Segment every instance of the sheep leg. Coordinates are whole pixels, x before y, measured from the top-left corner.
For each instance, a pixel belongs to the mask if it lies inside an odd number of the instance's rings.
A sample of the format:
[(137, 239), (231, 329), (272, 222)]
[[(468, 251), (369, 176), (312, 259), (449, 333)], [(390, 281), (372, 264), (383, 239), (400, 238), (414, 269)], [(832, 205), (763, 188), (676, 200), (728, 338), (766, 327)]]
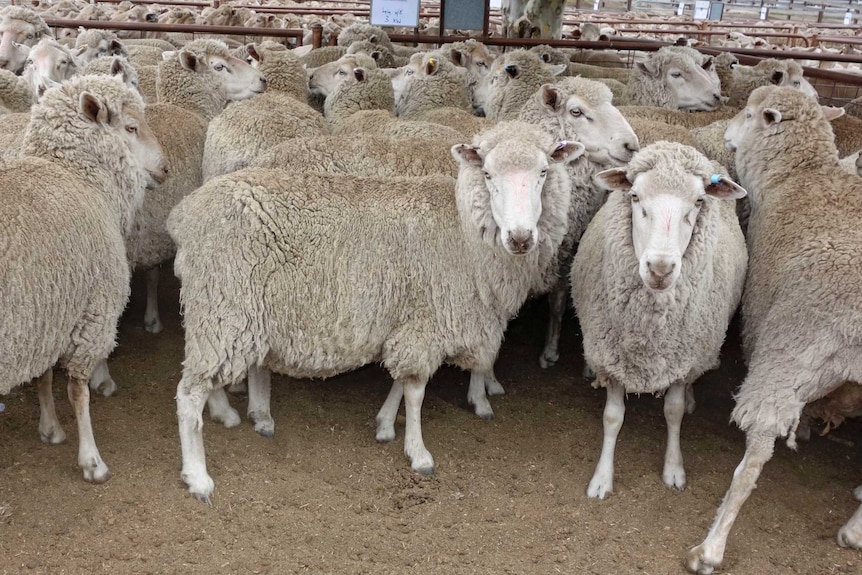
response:
[(695, 412), (696, 406), (696, 402), (694, 393), (693, 388), (693, 383), (690, 382), (685, 384), (685, 413), (689, 415)]
[(505, 390), (496, 378), (493, 368), (485, 374), (484, 384), (486, 389), (487, 395), (501, 395), (505, 394)]
[(211, 498), (214, 487), (214, 482), (207, 472), (202, 430), (203, 426), (203, 409), (208, 397), (206, 389), (202, 382), (195, 384), (191, 383), (185, 375), (178, 385), (176, 398), (177, 404), (177, 410), (182, 456), (182, 465), (181, 478), (188, 486), (190, 494), (207, 505), (211, 505)]
[(111, 376), (107, 365), (107, 361), (103, 359), (98, 362), (89, 381), (89, 386), (92, 391), (100, 393), (107, 398), (117, 391), (117, 386)]
[(704, 541), (689, 551), (686, 562), (687, 569), (700, 575), (709, 575), (722, 562), (728, 536), (739, 511), (756, 486), (756, 482), (765, 463), (772, 457), (775, 439), (773, 436), (761, 435), (749, 435), (747, 439), (747, 445), (744, 457), (734, 472), (730, 487), (719, 508), (715, 519)]
[(238, 411), (231, 407), (226, 393), (223, 387), (215, 387), (210, 392), (207, 401), (210, 416), (213, 421), (222, 423), (227, 428), (231, 428), (240, 424), (241, 420)]
[(625, 407), (624, 401), (625, 393), (623, 386), (616, 383), (607, 383), (607, 397), (603, 415), (603, 425), (604, 431), (603, 444), (600, 458), (593, 476), (589, 484), (587, 492), (588, 497), (603, 499), (613, 490), (614, 458), (615, 447), (618, 435), (624, 421)]
[(144, 318), (145, 329), (150, 333), (157, 334), (163, 330), (163, 326), (160, 320), (158, 305), (159, 267), (155, 266), (145, 271), (147, 297), (146, 300), (146, 306)]
[[(840, 529), (837, 537), (837, 541), (840, 546), (858, 549), (862, 550), (862, 505), (860, 505), (856, 512), (846, 524)], [(862, 486), (854, 490), (858, 500), (862, 498)]]
[(36, 381), (40, 408), (40, 413), (39, 430), (41, 441), (50, 444), (58, 444), (66, 440), (66, 435), (57, 417), (52, 391), (53, 373), (52, 369), (48, 369), (45, 373), (38, 377)]
[(274, 437), (275, 424), (270, 412), (271, 394), (271, 374), (268, 369), (256, 366), (251, 366), (248, 371), (248, 409), (247, 414), (250, 420), (254, 422), (254, 428), (257, 433), (270, 439)]
[(486, 421), (490, 421), (494, 419), (494, 414), (486, 394), (486, 384), (487, 374), (479, 370), (472, 370), (468, 390), (467, 399), (469, 404), (474, 406), (474, 410), (477, 415)]
[(411, 468), (426, 476), (434, 473), (434, 463), (433, 458), (426, 448), (422, 439), (421, 420), (421, 409), (424, 398), (427, 380), (416, 377), (407, 377), (399, 380), (403, 388), (405, 407), (405, 416), (406, 420), (405, 431), (405, 453), (411, 461)]
[(102, 459), (95, 442), (89, 408), (89, 389), (87, 380), (70, 377), (67, 386), (68, 397), (74, 409), (78, 428), (79, 445), (78, 454), (78, 465), (83, 469), (84, 480), (95, 483), (103, 483), (109, 479), (111, 475), (108, 467)]
[(567, 282), (560, 279), (548, 295), (549, 307), (549, 315), (545, 346), (542, 354), (539, 360), (540, 367), (545, 368), (552, 367), (559, 360), (559, 352), (558, 350), (562, 319), (566, 308), (566, 292)]
[(376, 418), (377, 423), (376, 440), (379, 442), (389, 442), (395, 439), (395, 434), (394, 425), (404, 392), (403, 386), (397, 379), (393, 384), (387, 397)]
[(667, 426), (667, 443), (664, 463), (663, 478), (664, 483), (669, 487), (681, 490), (685, 488), (686, 478), (680, 444), (680, 432), (686, 406), (686, 393), (688, 386), (684, 383), (671, 384), (665, 396), (664, 410)]

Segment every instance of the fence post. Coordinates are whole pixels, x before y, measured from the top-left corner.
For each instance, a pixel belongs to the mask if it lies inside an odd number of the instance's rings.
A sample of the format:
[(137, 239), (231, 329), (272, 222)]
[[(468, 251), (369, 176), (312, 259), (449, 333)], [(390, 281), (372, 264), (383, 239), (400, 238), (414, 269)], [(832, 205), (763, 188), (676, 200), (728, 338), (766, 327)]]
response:
[(313, 49), (321, 48), (322, 44), (322, 36), (323, 26), (319, 22), (315, 22), (312, 26), (312, 45)]

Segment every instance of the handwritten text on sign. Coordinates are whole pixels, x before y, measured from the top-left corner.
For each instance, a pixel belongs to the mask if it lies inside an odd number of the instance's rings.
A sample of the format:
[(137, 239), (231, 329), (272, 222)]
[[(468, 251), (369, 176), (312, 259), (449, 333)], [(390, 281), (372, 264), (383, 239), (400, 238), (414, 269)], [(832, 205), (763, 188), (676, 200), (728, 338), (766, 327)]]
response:
[(418, 27), (420, 0), (371, 0), (371, 10), (370, 21), (372, 25), (379, 26), (397, 26)]

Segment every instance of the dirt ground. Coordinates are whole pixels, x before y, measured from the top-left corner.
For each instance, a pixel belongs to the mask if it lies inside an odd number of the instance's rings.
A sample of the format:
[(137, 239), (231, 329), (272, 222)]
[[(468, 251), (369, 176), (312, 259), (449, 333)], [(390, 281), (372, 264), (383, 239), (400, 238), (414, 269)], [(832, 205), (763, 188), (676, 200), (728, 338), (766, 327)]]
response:
[[(110, 368), (121, 390), (113, 398), (93, 397), (92, 413), (97, 442), (114, 478), (104, 485), (85, 484), (76, 465), (77, 431), (59, 373), (54, 378), (58, 412), (70, 439), (60, 446), (44, 446), (39, 439), (36, 389), (23, 386), (5, 398), (6, 413), (0, 416), (0, 504), (7, 504), (11, 514), (0, 522), (0, 574), (49, 573), (171, 574), (175, 573), (524, 574), (681, 574), (684, 551), (702, 540), (744, 449), (743, 435), (728, 422), (733, 391), (744, 372), (734, 334), (727, 343), (722, 370), (708, 374), (697, 385), (698, 410), (684, 421), (682, 442), (689, 484), (684, 492), (670, 491), (660, 480), (666, 428), (660, 399), (630, 397), (617, 451), (615, 491), (606, 501), (589, 501), (584, 492), (599, 455), (604, 394), (584, 382), (576, 321), (566, 319), (560, 364), (546, 371), (537, 367), (547, 303), (534, 301), (511, 326), (496, 369), (507, 395), (491, 399), (497, 419), (485, 423), (465, 408), (467, 374), (443, 368), (430, 383), (423, 408), (423, 436), (438, 465), (434, 477), (412, 474), (403, 450), (403, 418), (399, 418), (397, 439), (389, 445), (374, 442), (374, 418), (391, 384), (385, 372), (374, 366), (321, 383), (273, 377), (274, 440), (258, 436), (247, 421), (234, 430), (206, 421), (205, 439), (210, 472), (217, 485), (212, 509), (191, 498), (179, 480), (180, 455), (173, 396), (180, 375), (183, 346), (176, 280), (171, 276), (161, 287), (164, 332), (156, 337), (142, 329), (143, 303), (139, 277)], [(855, 422), (832, 433), (839, 441), (816, 437), (794, 453), (781, 444), (740, 517), (730, 540), (722, 573), (732, 574), (792, 574), (862, 573), (862, 553), (838, 548), (834, 535), (856, 508), (851, 491), (860, 481), (860, 426)], [(245, 398), (233, 397), (232, 404), (244, 414)]]

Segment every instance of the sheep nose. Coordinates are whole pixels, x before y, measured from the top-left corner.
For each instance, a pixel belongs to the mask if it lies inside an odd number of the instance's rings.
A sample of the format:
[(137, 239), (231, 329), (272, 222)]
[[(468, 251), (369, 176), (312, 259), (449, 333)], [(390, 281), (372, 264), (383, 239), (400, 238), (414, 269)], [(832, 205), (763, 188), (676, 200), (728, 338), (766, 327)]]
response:
[(7, 66), (9, 61), (8, 59), (0, 59), (0, 69), (6, 69)]
[(510, 231), (508, 235), (508, 243), (512, 253), (519, 254), (525, 254), (531, 250), (533, 242), (533, 237), (530, 231), (521, 229), (521, 230)]
[(639, 143), (636, 141), (629, 141), (624, 143), (624, 148), (628, 151), (633, 153), (634, 152), (639, 151), (640, 147), (639, 148)]
[(674, 271), (676, 264), (659, 260), (656, 262), (647, 262), (647, 268), (651, 274), (660, 279), (669, 276)]
[(713, 98), (716, 103), (720, 103), (721, 99), (721, 98), (720, 94), (715, 94), (714, 93)]

